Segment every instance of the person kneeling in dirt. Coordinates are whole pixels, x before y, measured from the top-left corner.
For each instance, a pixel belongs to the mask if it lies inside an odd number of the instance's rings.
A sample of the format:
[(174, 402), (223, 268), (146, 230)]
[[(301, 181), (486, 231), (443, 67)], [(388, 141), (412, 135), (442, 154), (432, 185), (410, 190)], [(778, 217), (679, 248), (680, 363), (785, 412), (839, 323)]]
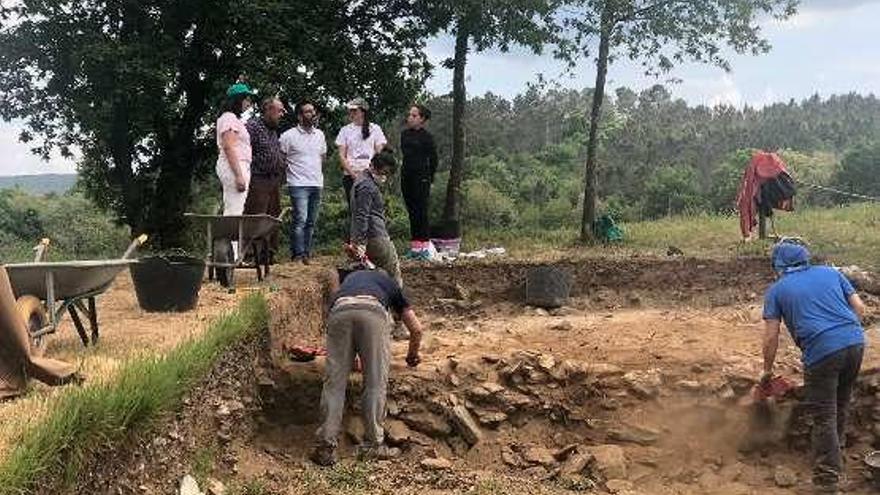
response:
[(387, 272), (402, 288), (403, 282), (397, 253), (388, 233), (385, 222), (385, 205), (379, 186), (384, 183), (397, 171), (397, 163), (391, 149), (385, 148), (372, 158), (370, 168), (356, 177), (352, 190), (352, 207), (350, 237), (356, 259), (368, 259)]
[(407, 366), (414, 367), (420, 363), (419, 353), (422, 330), (421, 324), (398, 284), (382, 270), (368, 270), (359, 265), (354, 271), (345, 277), (332, 299), (327, 325), (326, 341), (327, 359), (321, 401), (322, 424), (317, 433), (319, 443), (310, 458), (317, 464), (328, 467), (336, 462), (336, 449), (345, 407), (346, 387), (355, 356), (359, 356), (364, 375), (362, 414), (365, 432), (363, 445), (359, 447), (358, 457), (362, 458), (387, 459), (400, 454), (399, 450), (387, 447), (384, 443), (383, 423), (391, 354), (390, 330), (392, 325), (390, 311), (398, 313), (409, 330), (409, 347), (406, 359)]
[(771, 380), (778, 344), (780, 321), (784, 321), (795, 343), (802, 351), (807, 407), (813, 419), (812, 446), (814, 461), (813, 481), (818, 493), (836, 493), (842, 474), (841, 446), (845, 439), (844, 431), (849, 402), (861, 365), (865, 341), (861, 320), (865, 311), (865, 306), (847, 278), (838, 271), (830, 267), (810, 265), (810, 252), (802, 245), (782, 242), (776, 245), (772, 253), (772, 265), (780, 278), (766, 291), (764, 308), (765, 331), (763, 344), (764, 372), (761, 378), (761, 386), (767, 386)]

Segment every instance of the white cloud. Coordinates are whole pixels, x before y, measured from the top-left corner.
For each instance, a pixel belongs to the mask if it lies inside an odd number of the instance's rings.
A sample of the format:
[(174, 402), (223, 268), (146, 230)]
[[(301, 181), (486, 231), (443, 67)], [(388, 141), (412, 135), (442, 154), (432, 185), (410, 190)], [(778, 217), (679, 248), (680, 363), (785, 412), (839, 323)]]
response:
[(20, 125), (3, 121), (0, 125), (0, 176), (57, 173), (75, 173), (75, 161), (64, 159), (59, 156), (54, 156), (47, 162), (32, 153), (28, 145), (19, 141)]
[(728, 74), (724, 74), (720, 81), (719, 87), (711, 98), (710, 103), (712, 106), (721, 105), (730, 105), (738, 107), (742, 106), (743, 102), (743, 96), (732, 77)]

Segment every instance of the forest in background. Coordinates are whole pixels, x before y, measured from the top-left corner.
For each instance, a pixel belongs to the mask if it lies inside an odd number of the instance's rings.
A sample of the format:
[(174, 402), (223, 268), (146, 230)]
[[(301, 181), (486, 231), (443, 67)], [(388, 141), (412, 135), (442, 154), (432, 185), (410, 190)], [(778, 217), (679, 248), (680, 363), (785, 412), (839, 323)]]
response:
[[(779, 103), (761, 108), (721, 106), (694, 106), (672, 96), (666, 87), (658, 85), (639, 92), (620, 87), (606, 100), (599, 154), (600, 209), (623, 223), (680, 215), (731, 213), (742, 173), (753, 149), (779, 150), (799, 184), (795, 206), (799, 209), (843, 204), (860, 199), (812, 187), (821, 186), (873, 197), (880, 195), (880, 102), (876, 97), (850, 94)], [(590, 108), (592, 92), (534, 85), (510, 100), (490, 93), (469, 99), (465, 135), (467, 143), (462, 216), (465, 240), (470, 232), (532, 232), (576, 228), (582, 197), (586, 111)], [(79, 187), (68, 194), (35, 197), (18, 190), (6, 190), (0, 196), (0, 260), (22, 259), (39, 237), (52, 237), (60, 257), (114, 256), (129, 234), (123, 227), (108, 228), (113, 218), (84, 199)], [(325, 168), (326, 185), (318, 234), (321, 247), (336, 248), (348, 225), (341, 190), (341, 178), (332, 142), (342, 122), (341, 115), (327, 115), (322, 124), (332, 151)], [(452, 97), (427, 95), (422, 100), (434, 113), (429, 125), (440, 150), (440, 169), (432, 191), (432, 220), (440, 217), (451, 152)], [(408, 238), (408, 223), (397, 180), (388, 182), (388, 213), (393, 237), (401, 242)], [(200, 181), (193, 193), (193, 211), (215, 212), (220, 205), (219, 183), (211, 174)], [(381, 124), (396, 150), (403, 117)], [(193, 243), (202, 231), (192, 230)]]

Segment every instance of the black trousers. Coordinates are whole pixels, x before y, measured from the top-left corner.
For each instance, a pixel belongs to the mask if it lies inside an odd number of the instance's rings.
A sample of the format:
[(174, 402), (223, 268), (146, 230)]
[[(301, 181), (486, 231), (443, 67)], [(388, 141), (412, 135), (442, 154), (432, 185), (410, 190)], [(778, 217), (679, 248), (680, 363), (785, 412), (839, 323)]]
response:
[(350, 211), (351, 192), (354, 182), (354, 177), (347, 175), (343, 175), (342, 183), (344, 188), (346, 204), (349, 205), (349, 209)]
[(401, 182), (401, 188), (410, 221), (411, 239), (417, 241), (426, 241), (430, 238), (429, 203), (431, 184), (430, 178), (425, 176), (403, 174)]
[(837, 486), (842, 472), (841, 448), (845, 440), (845, 426), (853, 387), (858, 376), (862, 361), (864, 346), (856, 345), (837, 351), (804, 371), (807, 406), (813, 419), (812, 442), (814, 461), (813, 483), (822, 486)]
[[(280, 191), (281, 185), (284, 180), (284, 176), (266, 176), (253, 174), (250, 180), (248, 193), (243, 211), (244, 215), (266, 214), (277, 217), (281, 214), (281, 200)], [(277, 252), (279, 244), (278, 232), (276, 231), (270, 235), (268, 240), (269, 244), (269, 249), (272, 253)]]

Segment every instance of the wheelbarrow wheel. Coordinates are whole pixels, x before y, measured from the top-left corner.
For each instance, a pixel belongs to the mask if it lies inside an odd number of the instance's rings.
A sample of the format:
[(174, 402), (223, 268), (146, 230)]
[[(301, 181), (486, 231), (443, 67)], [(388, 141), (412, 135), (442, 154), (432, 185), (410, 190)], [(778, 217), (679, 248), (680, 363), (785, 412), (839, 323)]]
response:
[[(234, 263), (234, 255), (231, 242), (226, 239), (214, 239), (213, 245), (212, 261), (219, 263)], [(234, 272), (234, 268), (221, 266), (219, 267), (214, 267), (216, 278), (223, 287), (228, 288), (233, 284)]]
[(31, 335), (30, 340), (31, 354), (35, 356), (43, 356), (47, 345), (47, 340), (46, 336), (33, 337), (33, 334), (42, 329), (48, 325), (48, 315), (41, 300), (34, 296), (26, 295), (17, 299), (16, 304), (17, 309), (26, 324), (29, 335)]

